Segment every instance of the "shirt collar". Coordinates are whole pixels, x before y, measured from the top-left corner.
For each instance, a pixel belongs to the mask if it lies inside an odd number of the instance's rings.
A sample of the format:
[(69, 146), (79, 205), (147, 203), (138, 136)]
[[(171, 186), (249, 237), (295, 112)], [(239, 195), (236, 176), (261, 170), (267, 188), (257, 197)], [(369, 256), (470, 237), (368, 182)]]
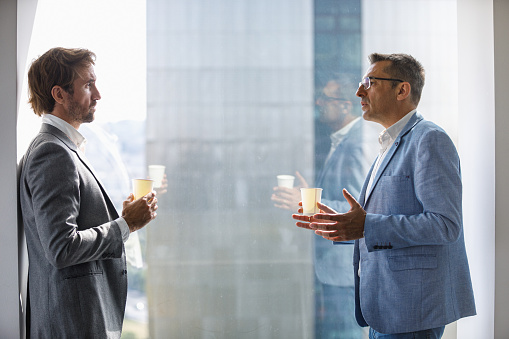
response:
[(397, 137), (401, 132), (405, 126), (412, 116), (416, 113), (416, 108), (408, 113), (402, 118), (397, 122), (391, 126), (380, 133), (379, 137), (379, 141), (382, 149), (386, 149)]
[(53, 126), (57, 128), (63, 132), (79, 149), (83, 150), (86, 143), (86, 139), (81, 135), (81, 133), (71, 125), (62, 119), (57, 117), (52, 114), (48, 114), (44, 113), (42, 117), (42, 122)]
[(352, 128), (355, 124), (357, 122), (362, 118), (358, 117), (352, 121), (342, 128), (335, 132), (330, 136), (333, 147), (337, 147), (346, 135)]

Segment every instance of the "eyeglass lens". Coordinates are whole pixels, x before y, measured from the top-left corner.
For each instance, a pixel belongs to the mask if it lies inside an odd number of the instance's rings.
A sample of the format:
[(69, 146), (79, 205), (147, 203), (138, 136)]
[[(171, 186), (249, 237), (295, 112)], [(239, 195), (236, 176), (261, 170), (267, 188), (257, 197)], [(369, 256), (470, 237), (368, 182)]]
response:
[(363, 86), (365, 90), (369, 89), (371, 85), (371, 82), (369, 77), (364, 77), (366, 78), (363, 78), (361, 82), (358, 84)]

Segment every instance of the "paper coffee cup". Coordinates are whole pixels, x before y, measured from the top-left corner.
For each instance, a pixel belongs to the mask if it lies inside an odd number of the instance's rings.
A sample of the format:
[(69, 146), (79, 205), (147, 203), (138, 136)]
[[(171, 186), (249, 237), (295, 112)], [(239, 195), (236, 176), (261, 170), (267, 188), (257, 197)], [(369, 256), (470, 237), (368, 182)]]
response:
[(153, 188), (153, 185), (154, 181), (150, 179), (132, 179), (133, 191), (134, 196), (135, 200), (136, 200), (146, 195), (151, 192), (152, 192)]
[(148, 168), (148, 175), (150, 179), (154, 180), (153, 188), (158, 188), (162, 186), (162, 181), (164, 176), (165, 170), (165, 166), (161, 165), (149, 165)]
[(312, 215), (320, 212), (316, 202), (321, 202), (322, 188), (301, 188), (301, 195), (302, 201), (303, 215)]
[(295, 177), (291, 175), (278, 175), (277, 178), (278, 182), (278, 186), (280, 187), (293, 188), (294, 184)]

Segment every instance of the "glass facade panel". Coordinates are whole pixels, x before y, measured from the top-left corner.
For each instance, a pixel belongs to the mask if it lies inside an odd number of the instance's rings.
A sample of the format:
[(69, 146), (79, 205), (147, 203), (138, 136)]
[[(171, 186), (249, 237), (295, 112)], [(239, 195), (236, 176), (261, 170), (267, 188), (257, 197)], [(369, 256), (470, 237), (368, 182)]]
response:
[[(165, 164), (168, 177), (168, 193), (160, 197), (158, 218), (147, 230), (147, 294), (149, 299), (150, 331), (152, 337), (178, 337), (269, 338), (279, 336), (312, 337), (312, 322), (302, 320), (312, 318), (312, 265), (310, 233), (295, 231), (289, 212), (276, 209), (270, 199), (277, 174), (292, 174), (297, 168), (309, 177), (313, 175), (313, 51), (312, 3), (308, 1), (216, 1), (213, 6), (201, 1), (148, 1), (148, 66), (147, 162)], [(192, 20), (179, 21), (183, 16)]]

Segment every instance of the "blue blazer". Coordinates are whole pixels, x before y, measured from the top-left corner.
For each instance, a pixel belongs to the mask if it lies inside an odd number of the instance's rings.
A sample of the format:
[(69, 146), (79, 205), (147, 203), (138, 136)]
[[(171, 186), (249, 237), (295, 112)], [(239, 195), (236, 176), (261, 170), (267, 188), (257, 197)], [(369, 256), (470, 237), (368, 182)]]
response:
[(476, 311), (465, 246), (462, 222), (462, 187), (460, 171), (460, 161), (454, 145), (446, 133), (440, 127), (423, 119), (420, 113), (415, 113), (390, 148), (375, 177), (371, 192), (366, 195), (366, 189), (373, 167), (369, 173), (360, 194), (359, 202), (367, 212), (365, 223), (365, 237), (356, 241), (354, 248), (354, 272), (356, 292), (356, 317), (359, 325), (370, 326), (380, 333), (403, 333), (443, 326), (463, 317), (475, 315)]
[[(322, 202), (340, 213), (346, 213), (351, 207), (342, 194), (342, 189), (346, 188), (354, 197), (359, 195), (366, 175), (372, 162), (378, 153), (377, 142), (378, 133), (372, 123), (366, 122), (361, 118), (352, 127), (344, 137), (324, 166), (317, 178), (316, 187), (323, 188), (322, 197)], [(345, 272), (351, 272), (353, 251), (353, 241), (349, 243), (344, 242), (339, 246), (331, 246), (331, 242), (320, 236), (314, 235), (314, 266), (317, 279), (324, 284), (345, 287), (354, 287), (354, 281), (353, 276)]]

